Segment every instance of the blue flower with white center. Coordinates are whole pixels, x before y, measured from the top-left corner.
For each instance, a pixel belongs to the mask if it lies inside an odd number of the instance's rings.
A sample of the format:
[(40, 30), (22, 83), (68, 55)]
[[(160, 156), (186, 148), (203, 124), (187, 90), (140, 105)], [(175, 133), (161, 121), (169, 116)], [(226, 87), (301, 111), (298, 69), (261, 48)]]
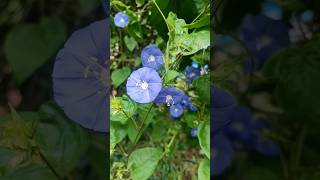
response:
[(160, 104), (164, 104), (168, 106), (175, 105), (180, 103), (184, 95), (184, 92), (176, 88), (168, 87), (164, 87), (160, 92), (159, 94), (154, 101), (155, 103)]
[(196, 136), (197, 138), (198, 129), (196, 128), (192, 128), (191, 131), (191, 137), (195, 138)]
[(300, 18), (302, 22), (307, 23), (309, 23), (313, 21), (314, 17), (314, 12), (311, 10), (307, 10), (302, 13)]
[(152, 69), (158, 70), (163, 64), (163, 54), (159, 48), (156, 45), (152, 44), (143, 48), (142, 52), (141, 53), (141, 57), (142, 65), (145, 67), (154, 68)]
[(131, 99), (132, 99), (136, 102), (141, 103), (149, 103), (155, 100), (161, 90), (162, 86), (162, 81), (159, 75), (154, 69), (146, 67), (144, 67), (132, 72), (127, 81), (126, 87), (127, 91), (127, 93)]
[(192, 67), (197, 68), (199, 68), (199, 64), (193, 61), (192, 63)]
[(181, 102), (180, 102), (182, 106), (192, 111), (197, 111), (197, 107), (193, 105), (190, 99), (191, 98), (186, 95), (185, 94), (182, 98)]
[(248, 69), (247, 71), (251, 72), (257, 70), (261, 69), (262, 66), (269, 57), (280, 50), (289, 46), (290, 41), (289, 37), (288, 28), (286, 24), (279, 20), (274, 20), (264, 16), (247, 16), (244, 21), (242, 28), (242, 33), (243, 41), (247, 47), (256, 59), (256, 65), (255, 69)]
[(232, 145), (228, 138), (221, 134), (220, 134), (212, 136), (211, 138), (212, 142), (210, 143), (211, 147), (211, 155), (210, 159), (211, 163), (210, 169), (211, 167), (211, 176), (216, 176), (221, 175), (229, 166), (230, 168), (234, 155), (234, 151), (232, 147)]
[(52, 75), (53, 81), (53, 86), (54, 98), (56, 102), (64, 111), (67, 116), (73, 121), (86, 128), (102, 132), (107, 132), (109, 129), (109, 123), (107, 114), (109, 110), (108, 105), (108, 76), (109, 74), (106, 69), (106, 63), (109, 57), (109, 43), (107, 42), (108, 34), (108, 19), (95, 22), (84, 28), (73, 33), (64, 46), (64, 48), (60, 50), (56, 58)]
[(282, 8), (275, 2), (271, 1), (267, 1), (263, 3), (262, 4), (262, 14), (272, 19), (277, 20), (281, 20), (283, 15)]
[(175, 105), (171, 105), (170, 108), (170, 113), (171, 117), (176, 118), (174, 119), (179, 118), (182, 116), (183, 112), (183, 108), (181, 104), (173, 104)]
[(200, 69), (188, 66), (187, 65), (185, 72), (186, 70), (186, 79), (187, 83), (192, 83), (192, 81), (201, 75), (200, 73)]
[(129, 22), (129, 18), (128, 15), (125, 14), (121, 12), (119, 12), (115, 15), (114, 20), (115, 26), (120, 27), (118, 28), (123, 28), (127, 26)]

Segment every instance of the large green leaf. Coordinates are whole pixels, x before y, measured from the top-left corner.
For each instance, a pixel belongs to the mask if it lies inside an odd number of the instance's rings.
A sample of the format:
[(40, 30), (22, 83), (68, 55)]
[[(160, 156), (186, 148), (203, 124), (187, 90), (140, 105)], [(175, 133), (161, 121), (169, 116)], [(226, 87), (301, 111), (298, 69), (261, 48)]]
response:
[(125, 68), (115, 70), (112, 72), (111, 77), (113, 83), (115, 87), (118, 87), (119, 86), (127, 79), (131, 72), (130, 68), (126, 67), (123, 67)]
[(200, 162), (200, 164), (198, 170), (198, 180), (209, 180), (210, 178), (210, 160), (206, 158), (204, 159)]
[(132, 37), (126, 36), (125, 35), (124, 40), (126, 46), (129, 50), (130, 51), (132, 52), (137, 45), (138, 47), (137, 41)]
[(46, 62), (49, 58), (53, 56), (64, 41), (66, 37), (66, 28), (63, 22), (57, 18), (44, 18), (37, 24), (23, 24), (16, 27), (10, 31), (7, 35), (4, 45), (4, 50), (6, 57), (10, 64), (13, 70), (14, 76), (18, 83), (21, 83), (27, 78), (39, 67)]
[(210, 124), (207, 122), (202, 122), (199, 126), (198, 131), (198, 135), (199, 145), (200, 143), (201, 148), (204, 152), (208, 159), (210, 159)]
[(110, 144), (113, 144), (114, 145), (122, 141), (123, 138), (127, 135), (126, 128), (125, 126), (120, 124), (121, 123), (111, 122), (110, 125)]
[(210, 92), (210, 80), (209, 76), (202, 76), (200, 77), (199, 77), (194, 80), (193, 80), (192, 84), (195, 88), (196, 94), (197, 95), (200, 97), (200, 100), (207, 104), (210, 104), (210, 93), (207, 92)]
[(124, 124), (127, 122), (128, 118), (132, 118), (132, 116), (136, 113), (137, 105), (136, 103), (126, 96), (122, 96), (124, 97), (115, 97), (111, 99), (110, 119), (112, 121), (119, 122), (123, 124)]
[(159, 149), (146, 147), (148, 148), (144, 148), (136, 150), (129, 156), (128, 165), (131, 174), (131, 178), (134, 180), (145, 180), (149, 178), (153, 173), (157, 166), (160, 159), (161, 159), (162, 151)]

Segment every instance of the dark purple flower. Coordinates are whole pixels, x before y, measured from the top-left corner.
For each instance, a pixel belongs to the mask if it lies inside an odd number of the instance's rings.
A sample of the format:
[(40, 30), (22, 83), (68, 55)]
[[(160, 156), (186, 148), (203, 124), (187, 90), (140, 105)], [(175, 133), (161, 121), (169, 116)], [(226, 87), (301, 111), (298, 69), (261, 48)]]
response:
[(154, 68), (152, 69), (158, 70), (163, 64), (163, 55), (160, 49), (155, 45), (151, 44), (152, 45), (149, 45), (144, 48), (143, 49), (141, 53), (141, 57), (142, 65), (145, 67)]
[[(288, 27), (282, 21), (278, 20), (274, 20), (264, 16), (247, 16), (244, 21), (242, 28), (242, 34), (243, 40), (246, 45), (256, 60), (256, 66), (255, 68), (259, 70), (267, 59), (272, 55), (281, 49), (289, 46), (290, 40), (289, 41)], [(255, 70), (249, 69), (250, 72)]]
[(200, 76), (200, 72), (201, 70), (197, 68), (195, 68), (191, 66), (187, 66), (185, 72), (186, 70), (186, 79), (187, 83), (191, 83), (194, 79)]
[(115, 15), (114, 20), (115, 26), (119, 27), (120, 28), (124, 28), (129, 23), (129, 19), (128, 15), (125, 14), (121, 12), (119, 12)]
[(229, 167), (230, 167), (233, 159), (234, 153), (231, 142), (230, 142), (228, 138), (221, 134), (216, 134), (218, 135), (213, 136), (211, 140), (211, 155), (210, 159), (211, 163), (211, 176), (215, 176), (220, 175)]
[(189, 96), (185, 95), (182, 97), (182, 98), (181, 102), (180, 102), (182, 106), (192, 111), (197, 111), (197, 107), (193, 105), (191, 101)]
[(179, 104), (181, 101), (184, 95), (184, 92), (176, 88), (168, 87), (164, 87), (160, 92), (156, 99), (154, 101), (155, 103), (160, 104), (164, 104), (168, 106), (174, 105), (175, 104)]
[(183, 113), (183, 108), (181, 104), (174, 104), (170, 106), (170, 113), (171, 117), (176, 118), (174, 119), (181, 117)]
[(147, 67), (143, 67), (133, 72), (130, 76), (127, 81), (126, 87), (127, 89), (127, 93), (130, 97), (130, 98), (139, 103), (149, 103), (153, 101), (158, 95), (162, 87), (162, 81), (158, 73), (153, 69)]
[(108, 36), (108, 19), (95, 22), (90, 25), (89, 26), (75, 32), (71, 36), (57, 55), (52, 76), (53, 80), (53, 84), (54, 98), (57, 103), (64, 111), (69, 118), (84, 127), (98, 131), (105, 132), (109, 131), (109, 122), (107, 119), (107, 115), (109, 110), (108, 106), (108, 76), (109, 74), (105, 68), (107, 60), (109, 57), (108, 51), (109, 47)]

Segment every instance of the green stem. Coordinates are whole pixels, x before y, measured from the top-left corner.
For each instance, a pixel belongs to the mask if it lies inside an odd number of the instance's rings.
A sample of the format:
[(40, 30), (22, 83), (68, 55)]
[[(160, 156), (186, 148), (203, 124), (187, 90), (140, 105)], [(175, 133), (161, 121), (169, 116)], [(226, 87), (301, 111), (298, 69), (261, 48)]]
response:
[(161, 158), (161, 159), (169, 152), (170, 148), (172, 145), (178, 133), (176, 132), (172, 137), (170, 140), (170, 143), (169, 141), (168, 145), (165, 146), (165, 151), (162, 153)]
[(147, 113), (140, 126), (138, 130), (138, 132), (135, 138), (134, 143), (136, 144), (139, 137), (142, 131), (144, 124), (148, 117), (153, 107), (153, 104), (152, 104), (149, 109)]
[(134, 119), (131, 117), (129, 117), (127, 113), (123, 110), (122, 111), (128, 119), (130, 119), (134, 125), (136, 130), (137, 130), (138, 126)]
[(192, 24), (193, 23), (201, 17), (206, 11), (209, 6), (210, 9), (210, 5), (211, 4), (207, 5), (199, 15), (189, 24)]
[(39, 147), (37, 147), (37, 150), (40, 156), (40, 157), (42, 160), (53, 173), (56, 177), (58, 180), (62, 180), (61, 176), (58, 174), (58, 173), (50, 163), (49, 161), (41, 151)]
[(170, 31), (170, 28), (165, 16), (164, 15), (162, 11), (158, 5), (156, 1), (157, 0), (152, 0), (155, 5), (156, 6), (158, 10), (165, 22), (169, 31)]

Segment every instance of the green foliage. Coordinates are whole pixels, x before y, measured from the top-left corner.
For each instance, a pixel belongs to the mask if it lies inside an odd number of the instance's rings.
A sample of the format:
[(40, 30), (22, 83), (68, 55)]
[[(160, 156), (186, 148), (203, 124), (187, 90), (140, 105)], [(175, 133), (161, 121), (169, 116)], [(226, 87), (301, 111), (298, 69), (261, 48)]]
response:
[(210, 81), (209, 76), (205, 76), (207, 77), (200, 78), (196, 78), (192, 83), (192, 84), (195, 88), (195, 90), (202, 101), (207, 104), (210, 104), (210, 93), (207, 92), (210, 92)]
[(22, 24), (18, 26), (13, 29), (7, 34), (5, 42), (4, 47), (5, 54), (13, 70), (14, 75), (16, 80), (20, 84), (33, 73), (36, 69), (42, 65), (51, 57), (55, 54), (58, 49), (62, 44), (66, 38), (66, 28), (64, 23), (60, 19), (54, 18), (44, 18), (37, 24)]
[(202, 180), (206, 180), (210, 179), (210, 159), (209, 161), (206, 157), (205, 159), (203, 159), (200, 163), (198, 170), (198, 176), (199, 178), (197, 179)]
[(198, 137), (199, 143), (201, 147), (208, 159), (210, 159), (210, 123), (208, 122), (204, 122), (200, 124), (198, 128)]
[(130, 68), (126, 67), (125, 68), (114, 70), (111, 75), (111, 78), (114, 86), (117, 87), (122, 84), (122, 83), (126, 81), (126, 80), (130, 74), (131, 72)]
[(128, 162), (128, 167), (131, 173), (131, 176), (133, 180), (145, 180), (149, 178), (153, 173), (157, 166), (159, 161), (161, 158), (162, 152), (160, 149), (154, 148), (145, 148), (141, 149), (138, 149), (133, 152), (130, 156)]

